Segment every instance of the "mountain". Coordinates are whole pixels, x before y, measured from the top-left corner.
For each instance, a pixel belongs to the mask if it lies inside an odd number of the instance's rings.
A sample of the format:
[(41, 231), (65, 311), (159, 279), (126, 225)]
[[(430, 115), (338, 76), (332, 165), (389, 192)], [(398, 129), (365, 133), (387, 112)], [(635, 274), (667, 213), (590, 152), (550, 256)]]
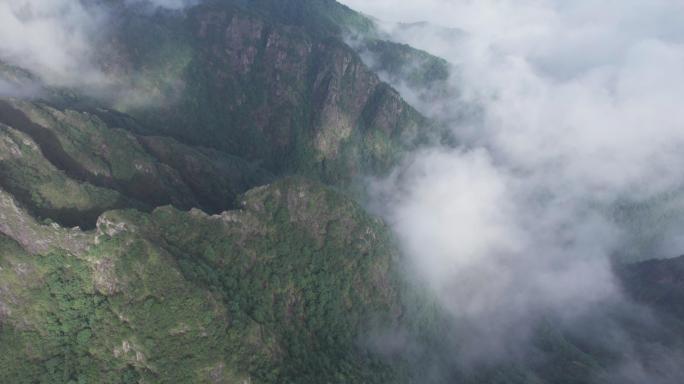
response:
[[(295, 173), (308, 175), (336, 185), (348, 184), (363, 172), (385, 172), (398, 160), (399, 154), (422, 140), (428, 121), (402, 100), (398, 93), (379, 79), (342, 40), (338, 33), (326, 32), (339, 25), (315, 15), (332, 13), (319, 8), (336, 4), (325, 2), (289, 2), (287, 12), (280, 12), (286, 2), (237, 2), (215, 1), (206, 2), (183, 13), (137, 13), (126, 8), (116, 20), (114, 35), (109, 45), (103, 49), (115, 72), (122, 78), (140, 77), (141, 93), (166, 98), (159, 106), (139, 105), (124, 102), (114, 106), (136, 118), (150, 133), (167, 135), (188, 143), (210, 147), (253, 161), (259, 161), (262, 167), (275, 174)], [(301, 19), (321, 22), (297, 24)], [(332, 18), (347, 19), (333, 14)]]
[[(60, 84), (0, 57), (0, 383), (619, 383), (609, 375), (612, 365), (623, 357), (611, 339), (596, 336), (614, 323), (638, 336), (634, 351), (648, 357), (657, 370), (655, 345), (684, 345), (681, 301), (682, 259), (615, 266), (626, 294), (649, 310), (649, 321), (643, 321), (642, 311), (616, 303), (608, 312), (588, 315), (582, 332), (575, 332), (558, 319), (541, 317), (535, 327), (534, 352), (513, 362), (467, 369), (455, 363), (463, 333), (420, 284), (409, 278), (391, 230), (364, 206), (364, 177), (386, 175), (412, 151), (430, 143), (455, 144), (439, 123), (420, 113), (412, 104), (428, 104), (454, 91), (444, 85), (453, 71), (449, 63), (407, 45), (386, 41), (373, 20), (331, 0), (206, 0), (176, 11), (152, 6), (148, 3), (119, 0), (86, 0), (85, 5), (107, 13), (106, 35), (100, 36), (92, 60), (108, 81), (101, 84)], [(412, 89), (406, 101), (388, 82)]]
[[(387, 172), (406, 150), (426, 140), (430, 123), (364, 64), (356, 52), (343, 42), (340, 29), (350, 20), (371, 25), (367, 19), (333, 2), (309, 2), (280, 13), (283, 2), (207, 2), (182, 12), (142, 11), (118, 1), (100, 2), (112, 16), (110, 38), (97, 49), (104, 69), (116, 82), (105, 89), (51, 85), (39, 76), (5, 63), (1, 72), (8, 83), (40, 90), (26, 96), (0, 98), (0, 349), (0, 382), (24, 383), (103, 382), (119, 383), (148, 382), (384, 382), (401, 380), (395, 370), (360, 341), (372, 324), (396, 322), (402, 313), (397, 254), (385, 225), (353, 201), (356, 177)], [(331, 18), (310, 17), (310, 12)]]
[(247, 192), (240, 202), (241, 209), (210, 216), (199, 210), (181, 211), (169, 206), (158, 208), (149, 214), (134, 210), (111, 211), (99, 216), (96, 230), (86, 232), (38, 223), (25, 213), (7, 193), (2, 194), (2, 285), (0, 291), (1, 382), (244, 382), (314, 382), (325, 381), (382, 382), (382, 369), (374, 370), (374, 362), (355, 342), (363, 322), (401, 315), (392, 264), (396, 256), (382, 223), (364, 213), (358, 205), (316, 183), (297, 178), (287, 179)]

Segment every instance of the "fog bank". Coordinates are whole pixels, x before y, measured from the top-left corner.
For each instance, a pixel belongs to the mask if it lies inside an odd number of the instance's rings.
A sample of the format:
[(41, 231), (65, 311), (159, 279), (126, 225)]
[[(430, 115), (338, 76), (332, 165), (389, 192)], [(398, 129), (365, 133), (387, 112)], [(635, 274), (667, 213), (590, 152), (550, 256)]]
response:
[(684, 254), (681, 230), (684, 226), (684, 171), (684, 110), (679, 106), (684, 95), (684, 4), (670, 1), (562, 1), (550, 0), (498, 1), (432, 0), (425, 1), (343, 0), (346, 5), (375, 17), (388, 37), (447, 59), (453, 66), (450, 97), (424, 104), (400, 81), (393, 84), (424, 113), (447, 124), (460, 143), (458, 148), (437, 147), (412, 154), (388, 179), (372, 181), (377, 206), (394, 228), (415, 274), (426, 280), (457, 320), (474, 325), (468, 350), (486, 360), (499, 353), (510, 356), (512, 347), (523, 343), (538, 315), (552, 316), (570, 323), (605, 306), (626, 302), (611, 270), (614, 262)]

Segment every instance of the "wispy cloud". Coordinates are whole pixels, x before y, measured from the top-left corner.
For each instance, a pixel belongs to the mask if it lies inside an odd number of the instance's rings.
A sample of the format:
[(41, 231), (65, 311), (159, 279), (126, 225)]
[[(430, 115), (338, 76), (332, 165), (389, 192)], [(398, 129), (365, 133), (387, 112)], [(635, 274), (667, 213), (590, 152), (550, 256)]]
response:
[(14, 65), (28, 69), (54, 85), (70, 85), (77, 81), (100, 81), (103, 75), (92, 65), (92, 38), (100, 25), (104, 25), (106, 16), (99, 7), (86, 7), (80, 1), (60, 0), (50, 1), (28, 0), (11, 0), (0, 3), (0, 33), (3, 37), (0, 41), (0, 59)]
[[(112, 10), (119, 6), (136, 7), (142, 11), (161, 9), (177, 10), (198, 3), (194, 0), (122, 0), (111, 2), (105, 2), (93, 0), (5, 0), (0, 3), (0, 62), (27, 70), (47, 86), (68, 87), (82, 87), (99, 90), (115, 86), (119, 79), (103, 69), (101, 48), (110, 39)], [(25, 94), (27, 90), (16, 83), (14, 93)]]
[[(383, 212), (396, 230), (416, 272), (430, 283), (454, 316), (482, 326), (473, 341), (473, 350), (491, 343), (480, 355), (486, 356), (518, 341), (538, 312), (571, 319), (609, 302), (623, 300), (611, 270), (612, 259), (676, 256), (684, 251), (678, 230), (684, 222), (672, 209), (683, 211), (684, 112), (679, 105), (684, 95), (684, 4), (678, 2), (641, 0), (618, 1), (494, 0), (429, 0), (425, 1), (347, 0), (343, 3), (388, 22), (379, 23), (390, 37), (449, 60), (455, 66), (450, 86), (457, 91), (442, 101), (447, 107), (419, 106), (426, 113), (449, 124), (462, 145), (458, 148), (437, 148), (417, 152), (388, 179), (375, 182)], [(397, 21), (428, 23), (398, 26)]]

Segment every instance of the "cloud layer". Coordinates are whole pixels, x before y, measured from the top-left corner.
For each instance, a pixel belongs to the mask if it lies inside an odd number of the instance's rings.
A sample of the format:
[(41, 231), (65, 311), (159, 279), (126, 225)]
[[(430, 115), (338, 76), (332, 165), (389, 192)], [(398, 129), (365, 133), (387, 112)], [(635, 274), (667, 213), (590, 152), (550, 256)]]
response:
[(97, 7), (86, 7), (80, 1), (60, 0), (50, 1), (28, 0), (11, 0), (0, 3), (0, 33), (3, 37), (0, 41), (0, 59), (10, 64), (25, 68), (56, 85), (66, 85), (74, 82), (75, 77), (83, 78), (87, 81), (98, 81), (101, 75), (90, 63), (93, 42), (91, 38), (98, 29), (98, 25), (104, 24), (105, 14)]
[[(0, 3), (0, 52), (0, 62), (27, 70), (48, 86), (68, 87), (105, 88), (114, 84), (117, 79), (112, 78), (112, 74), (105, 73), (97, 62), (98, 47), (108, 38), (111, 13), (114, 7), (120, 6), (135, 7), (142, 12), (160, 9), (177, 10), (198, 3), (194, 0), (120, 0), (120, 4), (95, 0), (5, 0)], [(5, 84), (3, 92), (10, 91), (20, 95), (26, 94), (29, 90), (15, 85), (13, 91)]]
[[(423, 112), (449, 124), (463, 146), (456, 148), (434, 148), (416, 153), (388, 179), (374, 182), (382, 211), (396, 230), (413, 267), (433, 288), (454, 316), (476, 325), (471, 347), (487, 356), (518, 343), (537, 313), (551, 314), (571, 323), (604, 304), (623, 300), (610, 268), (614, 260), (676, 256), (684, 252), (681, 234), (684, 178), (684, 112), (679, 105), (684, 92), (684, 3), (657, 0), (597, 1), (523, 0), (431, 0), (425, 1), (343, 0), (346, 5), (376, 17), (389, 37), (448, 59), (455, 67), (450, 83), (455, 96), (441, 101), (445, 106), (417, 105)], [(398, 22), (429, 22), (401, 26)], [(411, 93), (403, 83), (396, 88)]]

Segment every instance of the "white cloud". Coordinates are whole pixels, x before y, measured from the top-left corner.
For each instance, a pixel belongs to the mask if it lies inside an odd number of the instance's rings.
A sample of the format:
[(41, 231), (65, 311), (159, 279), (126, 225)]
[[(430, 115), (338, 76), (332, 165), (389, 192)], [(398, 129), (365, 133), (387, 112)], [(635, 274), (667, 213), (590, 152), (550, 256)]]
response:
[[(76, 86), (99, 87), (110, 85), (114, 80), (95, 63), (98, 46), (107, 39), (111, 4), (85, 0), (2, 0), (0, 6), (0, 61), (26, 69), (41, 78), (49, 86)], [(195, 4), (196, 0), (125, 0), (126, 5), (140, 5), (147, 9), (162, 8), (176, 10)]]
[(101, 74), (90, 63), (92, 52), (92, 43), (90, 37), (104, 21), (105, 16), (99, 8), (86, 8), (79, 1), (63, 0), (42, 1), (38, 0), (9, 0), (0, 2), (0, 59), (15, 65), (26, 68), (57, 85), (69, 85), (77, 79), (87, 81), (100, 81)]
[[(456, 72), (450, 81), (456, 97), (442, 101), (448, 106), (419, 105), (420, 109), (435, 118), (454, 123), (451, 131), (461, 140), (463, 148), (420, 151), (390, 177), (375, 184), (384, 199), (384, 214), (393, 224), (415, 269), (439, 293), (444, 305), (458, 317), (481, 325), (471, 347), (476, 351), (484, 338), (493, 346), (482, 351), (484, 357), (520, 339), (534, 313), (543, 310), (566, 319), (576, 317), (605, 301), (622, 300), (612, 274), (611, 258), (638, 250), (642, 258), (683, 254), (680, 230), (684, 224), (684, 169), (684, 110), (680, 106), (684, 91), (684, 3), (664, 0), (591, 1), (531, 0), (423, 0), (419, 1), (343, 0), (346, 5), (392, 23), (380, 22), (383, 29), (394, 39), (443, 57), (455, 65)], [(464, 106), (476, 106), (477, 115), (463, 120)], [(428, 21), (417, 26), (396, 25), (395, 21)], [(648, 208), (647, 212), (637, 210), (635, 206)], [(667, 211), (677, 207), (679, 214)]]

